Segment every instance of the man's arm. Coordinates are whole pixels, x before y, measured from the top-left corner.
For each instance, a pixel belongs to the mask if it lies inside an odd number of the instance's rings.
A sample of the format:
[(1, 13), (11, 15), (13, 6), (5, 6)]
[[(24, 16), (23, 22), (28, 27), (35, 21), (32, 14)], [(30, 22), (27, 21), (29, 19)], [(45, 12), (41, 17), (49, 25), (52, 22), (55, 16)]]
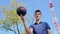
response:
[(50, 30), (51, 29), (47, 29), (48, 34), (52, 34)]
[(26, 27), (26, 21), (24, 17), (25, 16), (20, 16), (23, 22), (24, 27), (27, 33), (28, 34), (32, 34), (33, 30), (33, 29), (28, 27), (27, 25)]
[(27, 33), (28, 34), (32, 34), (33, 30), (34, 29), (30, 28), (24, 24), (24, 27)]

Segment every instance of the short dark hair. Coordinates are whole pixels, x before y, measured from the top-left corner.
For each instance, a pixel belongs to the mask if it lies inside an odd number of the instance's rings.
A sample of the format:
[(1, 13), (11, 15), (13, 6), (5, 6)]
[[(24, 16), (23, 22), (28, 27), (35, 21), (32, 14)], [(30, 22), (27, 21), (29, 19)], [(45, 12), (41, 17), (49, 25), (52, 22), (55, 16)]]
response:
[(35, 13), (40, 12), (41, 15), (41, 10), (36, 10)]

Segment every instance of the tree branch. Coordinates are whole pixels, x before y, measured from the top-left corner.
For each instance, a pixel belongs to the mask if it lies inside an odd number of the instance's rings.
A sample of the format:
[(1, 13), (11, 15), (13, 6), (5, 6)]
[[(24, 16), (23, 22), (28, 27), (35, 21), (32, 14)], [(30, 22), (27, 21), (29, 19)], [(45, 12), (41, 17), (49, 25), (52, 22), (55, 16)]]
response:
[(18, 27), (18, 22), (17, 25), (16, 23), (17, 27), (18, 34), (20, 34), (20, 31)]
[(17, 34), (17, 33), (14, 26), (14, 22), (13, 21), (13, 26), (15, 34)]
[(14, 30), (3, 27), (1, 27), (7, 30), (13, 31), (14, 33)]

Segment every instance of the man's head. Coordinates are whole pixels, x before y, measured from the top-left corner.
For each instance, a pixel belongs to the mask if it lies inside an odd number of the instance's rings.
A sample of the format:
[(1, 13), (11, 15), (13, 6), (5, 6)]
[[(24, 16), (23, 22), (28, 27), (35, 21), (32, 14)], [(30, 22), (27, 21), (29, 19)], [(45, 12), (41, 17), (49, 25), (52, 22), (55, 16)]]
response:
[(41, 16), (41, 11), (40, 10), (36, 10), (35, 12), (35, 16), (36, 20), (40, 20)]

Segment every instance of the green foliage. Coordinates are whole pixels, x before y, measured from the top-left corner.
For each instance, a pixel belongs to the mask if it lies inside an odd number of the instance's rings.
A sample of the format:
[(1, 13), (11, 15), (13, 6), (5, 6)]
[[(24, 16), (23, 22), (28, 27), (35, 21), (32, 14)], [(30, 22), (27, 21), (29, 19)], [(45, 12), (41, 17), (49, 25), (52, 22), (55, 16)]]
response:
[[(0, 27), (6, 29), (7, 30), (13, 31), (16, 34), (16, 29), (17, 29), (18, 32), (18, 34), (20, 33), (19, 28), (18, 28), (18, 23), (20, 23), (21, 18), (16, 14), (16, 9), (17, 9), (17, 7), (19, 7), (22, 4), (18, 2), (16, 2), (17, 0), (11, 0), (11, 4), (10, 4), (12, 9), (11, 10), (8, 10), (9, 7), (6, 6), (3, 6), (1, 7), (3, 11), (3, 13), (5, 16), (4, 18), (5, 18), (5, 20), (4, 19), (0, 20), (0, 24), (1, 26)], [(13, 26), (13, 29), (12, 29), (12, 26)], [(15, 28), (17, 28), (15, 29)], [(16, 27), (15, 27), (16, 26)]]
[(5, 13), (5, 15), (7, 20), (13, 23), (14, 21), (14, 24), (18, 23), (19, 20), (21, 20), (19, 16), (17, 15), (15, 10), (11, 10)]

